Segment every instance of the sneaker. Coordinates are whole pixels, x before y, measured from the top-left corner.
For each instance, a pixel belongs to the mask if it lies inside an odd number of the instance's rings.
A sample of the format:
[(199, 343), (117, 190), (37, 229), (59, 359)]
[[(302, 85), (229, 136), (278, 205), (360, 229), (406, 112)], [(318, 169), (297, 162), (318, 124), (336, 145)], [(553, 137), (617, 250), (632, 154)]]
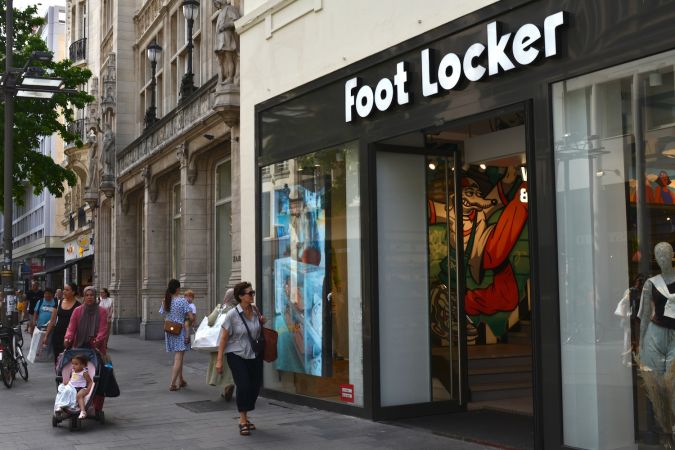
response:
[(85, 411), (81, 411), (78, 417), (78, 419), (84, 419), (88, 416), (87, 415)]

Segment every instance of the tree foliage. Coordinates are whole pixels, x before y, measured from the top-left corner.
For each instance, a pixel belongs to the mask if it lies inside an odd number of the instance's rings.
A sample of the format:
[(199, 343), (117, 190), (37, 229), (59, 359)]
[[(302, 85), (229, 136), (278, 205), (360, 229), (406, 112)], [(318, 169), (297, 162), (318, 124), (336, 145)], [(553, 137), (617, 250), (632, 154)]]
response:
[[(54, 95), (52, 99), (15, 98), (13, 152), (14, 150), (13, 185), (12, 195), (16, 204), (23, 204), (23, 196), (27, 185), (31, 186), (35, 195), (46, 189), (52, 194), (59, 197), (63, 194), (66, 183), (72, 187), (76, 184), (77, 178), (74, 172), (54, 162), (49, 154), (45, 155), (40, 152), (39, 147), (41, 138), (57, 133), (67, 142), (73, 142), (79, 147), (83, 145), (80, 135), (69, 131), (68, 124), (75, 121), (75, 110), (83, 108), (94, 99), (83, 90), (92, 73), (86, 69), (75, 67), (70, 60), (45, 62), (31, 62), (30, 66), (36, 66), (47, 70), (48, 76), (62, 78), (67, 89), (77, 89), (77, 93), (59, 93)], [(36, 51), (48, 51), (47, 45), (36, 32), (45, 20), (38, 16), (36, 6), (31, 6), (21, 11), (14, 9), (14, 22), (13, 68), (24, 68), (29, 61), (30, 55)], [(0, 0), (1, 23), (0, 28), (0, 71), (4, 73), (5, 68), (6, 30), (5, 26), (6, 0)], [(4, 155), (4, 125), (0, 130), (0, 146)], [(4, 119), (4, 97), (0, 106), (1, 115)], [(2, 180), (4, 170), (0, 170), (0, 180)], [(4, 163), (3, 158), (0, 158), (0, 168)], [(1, 199), (4, 201), (4, 191)]]

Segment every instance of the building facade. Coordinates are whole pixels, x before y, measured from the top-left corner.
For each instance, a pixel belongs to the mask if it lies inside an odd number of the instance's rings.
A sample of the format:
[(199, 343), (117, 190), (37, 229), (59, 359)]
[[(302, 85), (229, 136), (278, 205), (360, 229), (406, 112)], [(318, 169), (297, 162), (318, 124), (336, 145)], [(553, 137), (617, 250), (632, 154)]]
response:
[[(135, 75), (129, 86), (129, 98), (118, 102), (118, 115), (123, 114), (130, 119), (123, 142), (116, 133), (114, 150), (115, 182), (114, 199), (109, 214), (101, 209), (97, 222), (102, 228), (106, 222), (113, 224), (110, 236), (110, 288), (118, 303), (117, 332), (139, 332), (146, 339), (163, 338), (162, 319), (158, 312), (169, 278), (176, 278), (195, 292), (198, 313), (207, 313), (222, 299), (226, 288), (238, 279), (237, 220), (232, 219), (238, 209), (238, 180), (236, 168), (238, 157), (238, 79), (224, 77), (218, 55), (214, 51), (222, 38), (216, 29), (218, 21), (223, 21), (218, 2), (201, 2), (191, 25), (180, 2), (151, 0), (128, 10), (114, 2), (113, 22), (134, 24), (123, 33), (134, 38), (128, 45), (130, 52), (124, 63), (125, 73)], [(154, 68), (148, 57), (148, 47), (158, 45), (162, 50)], [(186, 89), (185, 74), (192, 68), (194, 89)], [(105, 263), (96, 258), (97, 276), (104, 277)], [(133, 11), (127, 23), (119, 18), (119, 11)], [(100, 245), (108, 230), (97, 229)], [(237, 46), (229, 51), (237, 56)]]
[[(238, 27), (242, 48), (241, 138), (242, 254), (257, 256), (242, 260), (242, 277), (255, 281), (259, 302), (279, 337), (279, 360), (265, 366), (264, 385), (268, 396), (375, 419), (398, 419), (438, 414), (445, 427), (466, 438), (517, 448), (634, 448), (671, 440), (670, 399), (655, 393), (667, 368), (651, 349), (641, 350), (637, 360), (630, 354), (657, 331), (668, 333), (667, 308), (642, 316), (642, 334), (636, 318), (641, 292), (638, 274), (651, 278), (672, 265), (672, 252), (655, 258), (656, 243), (672, 243), (673, 166), (675, 78), (674, 2), (567, 2), (512, 0), (473, 2), (429, 2), (413, 7), (407, 2), (299, 1), (246, 2)], [(661, 282), (656, 277), (647, 283), (649, 293)], [(651, 371), (638, 370), (638, 364), (654, 362)], [(474, 432), (468, 424), (498, 433)]]

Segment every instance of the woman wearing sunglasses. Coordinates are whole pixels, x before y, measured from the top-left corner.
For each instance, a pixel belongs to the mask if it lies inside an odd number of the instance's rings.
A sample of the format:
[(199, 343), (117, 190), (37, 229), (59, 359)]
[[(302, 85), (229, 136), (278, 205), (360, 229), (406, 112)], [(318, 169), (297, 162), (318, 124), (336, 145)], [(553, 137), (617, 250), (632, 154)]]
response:
[(250, 431), (256, 429), (255, 425), (248, 419), (248, 413), (255, 409), (255, 403), (262, 385), (263, 363), (261, 353), (256, 354), (252, 343), (261, 338), (261, 330), (265, 320), (254, 305), (255, 293), (249, 282), (242, 282), (234, 286), (234, 296), (239, 305), (229, 311), (222, 326), (223, 330), (221, 334), (216, 364), (216, 371), (222, 374), (223, 366), (223, 356), (225, 355), (236, 386), (236, 403), (240, 414), (239, 425), (239, 431), (241, 435), (246, 436), (250, 435)]

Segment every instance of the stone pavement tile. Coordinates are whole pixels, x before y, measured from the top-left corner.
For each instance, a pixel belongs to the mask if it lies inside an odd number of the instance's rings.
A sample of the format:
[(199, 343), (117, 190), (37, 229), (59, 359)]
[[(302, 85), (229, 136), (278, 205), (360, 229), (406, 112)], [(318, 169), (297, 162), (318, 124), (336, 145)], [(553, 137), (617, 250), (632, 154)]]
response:
[[(28, 383), (19, 383), (11, 390), (0, 389), (0, 416), (8, 419), (0, 421), (0, 449), (110, 449), (114, 448), (139, 450), (170, 449), (225, 448), (274, 450), (333, 449), (422, 449), (451, 448), (477, 450), (483, 447), (434, 435), (425, 431), (407, 429), (264, 398), (260, 399), (250, 419), (259, 427), (250, 437), (238, 436), (236, 402), (224, 403), (218, 389), (205, 384), (205, 373), (209, 355), (192, 352), (186, 355), (185, 375), (190, 386), (177, 392), (169, 392), (167, 386), (173, 357), (164, 351), (163, 342), (142, 341), (138, 336), (112, 336), (111, 341), (111, 355), (122, 396), (105, 400), (106, 424), (87, 420), (82, 430), (70, 432), (64, 422), (57, 428), (50, 427), (55, 388), (53, 367), (49, 364), (30, 365), (31, 378)], [(206, 406), (217, 408), (223, 406), (223, 410), (196, 412), (180, 407), (176, 403), (214, 401)]]

